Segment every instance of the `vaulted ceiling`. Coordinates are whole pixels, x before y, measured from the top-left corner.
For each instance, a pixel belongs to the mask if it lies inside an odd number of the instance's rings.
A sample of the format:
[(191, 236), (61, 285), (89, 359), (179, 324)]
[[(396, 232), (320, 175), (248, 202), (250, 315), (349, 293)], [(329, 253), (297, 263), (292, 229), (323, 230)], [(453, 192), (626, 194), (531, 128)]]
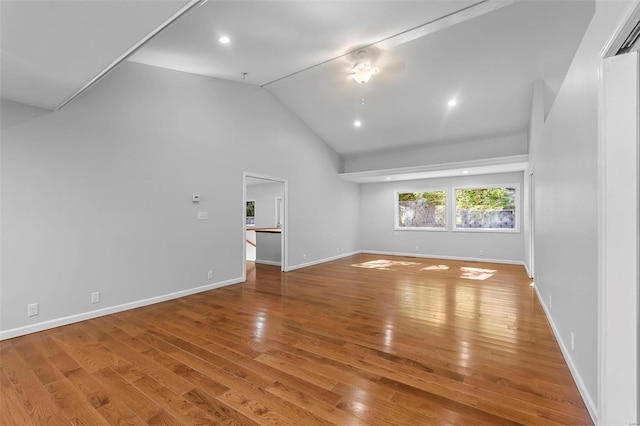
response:
[[(548, 106), (557, 92), (594, 10), (594, 0), (476, 1), (210, 1), (197, 5), (192, 1), (111, 1), (89, 0), (72, 2), (52, 0), (48, 1), (1, 1), (2, 98), (50, 109), (60, 105), (107, 66), (129, 50), (182, 9), (191, 7), (186, 13), (128, 57), (130, 61), (260, 86), (276, 96), (341, 155), (348, 156), (384, 149), (474, 139), (524, 132), (527, 128), (533, 81), (542, 80), (546, 83)], [(358, 84), (350, 77), (355, 63), (365, 61), (378, 70), (366, 84)], [(218, 40), (226, 35), (231, 41), (224, 45)]]

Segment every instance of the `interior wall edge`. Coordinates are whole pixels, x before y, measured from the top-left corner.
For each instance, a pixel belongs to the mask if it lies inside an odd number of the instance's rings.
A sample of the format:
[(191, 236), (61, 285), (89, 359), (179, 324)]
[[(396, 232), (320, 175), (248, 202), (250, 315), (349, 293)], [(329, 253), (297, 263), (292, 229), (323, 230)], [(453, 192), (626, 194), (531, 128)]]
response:
[(325, 263), (344, 258), (352, 256), (363, 253), (361, 250), (344, 253), (338, 255), (320, 259), (315, 260), (308, 262), (303, 263), (290, 266), (285, 271), (288, 272), (320, 264)]

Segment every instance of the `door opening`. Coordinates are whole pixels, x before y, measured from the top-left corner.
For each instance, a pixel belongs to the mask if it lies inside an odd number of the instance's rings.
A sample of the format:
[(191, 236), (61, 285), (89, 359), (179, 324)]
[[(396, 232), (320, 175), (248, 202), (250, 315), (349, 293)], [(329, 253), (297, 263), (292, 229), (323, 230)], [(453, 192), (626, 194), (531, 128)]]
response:
[(287, 245), (287, 195), (288, 183), (286, 179), (247, 172), (243, 172), (243, 219), (242, 224), (243, 248), (242, 252), (243, 268), (243, 282), (247, 277), (247, 267), (256, 263), (279, 266), (281, 271), (286, 271), (288, 266)]

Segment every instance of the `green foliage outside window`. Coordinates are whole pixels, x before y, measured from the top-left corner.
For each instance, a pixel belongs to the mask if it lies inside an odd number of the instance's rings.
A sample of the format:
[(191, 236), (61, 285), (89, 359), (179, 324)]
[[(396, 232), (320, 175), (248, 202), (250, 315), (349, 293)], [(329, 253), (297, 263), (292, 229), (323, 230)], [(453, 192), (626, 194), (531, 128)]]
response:
[(436, 191), (432, 192), (424, 192), (402, 193), (398, 193), (399, 201), (415, 201), (424, 200), (426, 203), (434, 205), (445, 205), (446, 198), (445, 191)]
[(495, 188), (467, 189), (455, 189), (456, 207), (456, 228), (475, 228), (496, 229), (505, 228), (514, 229), (516, 226), (516, 189), (507, 187), (499, 187)]
[(398, 209), (397, 226), (401, 228), (446, 228), (446, 191), (432, 191), (430, 192), (414, 192), (398, 193)]
[(475, 210), (508, 210), (515, 209), (515, 188), (486, 188), (482, 189), (456, 189), (456, 208)]
[(246, 216), (249, 217), (254, 217), (255, 215), (255, 201), (247, 201), (246, 204)]

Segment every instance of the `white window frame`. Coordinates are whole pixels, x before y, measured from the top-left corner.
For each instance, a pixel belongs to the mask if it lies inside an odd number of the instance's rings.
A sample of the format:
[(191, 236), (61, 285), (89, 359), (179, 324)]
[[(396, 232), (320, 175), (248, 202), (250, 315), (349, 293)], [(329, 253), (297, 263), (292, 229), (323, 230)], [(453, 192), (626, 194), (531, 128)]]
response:
[[(522, 208), (521, 193), (520, 183), (501, 183), (499, 184), (481, 184), (469, 186), (452, 186), (451, 191), (451, 213), (450, 217), (451, 225), (451, 229), (455, 232), (506, 233), (520, 233), (521, 212)], [(514, 228), (457, 228), (456, 223), (456, 215), (457, 211), (456, 198), (456, 190), (483, 189), (490, 189), (492, 188), (515, 188), (516, 191), (515, 196), (515, 223)]]
[[(450, 193), (447, 187), (442, 188), (415, 189), (401, 190), (394, 191), (394, 231), (431, 231), (448, 232), (450, 225), (449, 221), (450, 211)], [(445, 192), (445, 218), (446, 222), (445, 227), (399, 227), (399, 194), (406, 193), (414, 193), (417, 192)]]

